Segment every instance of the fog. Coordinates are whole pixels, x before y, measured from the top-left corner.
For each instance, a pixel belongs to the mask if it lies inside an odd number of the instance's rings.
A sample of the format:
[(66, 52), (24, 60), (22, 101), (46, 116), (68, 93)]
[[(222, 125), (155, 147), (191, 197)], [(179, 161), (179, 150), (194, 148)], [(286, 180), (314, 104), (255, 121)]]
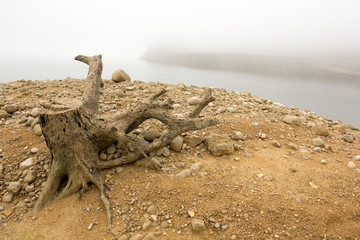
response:
[(360, 15), (360, 0), (303, 0), (299, 1), (277, 0), (272, 1), (266, 0), (175, 0), (171, 1), (161, 0), (136, 0), (128, 1), (106, 0), (101, 1), (87, 0), (72, 1), (66, 0), (57, 1), (39, 0), (16, 0), (8, 1), (2, 0), (0, 4), (0, 23), (1, 27), (0, 50), (1, 57), (44, 57), (67, 58), (80, 54), (92, 55), (102, 53), (104, 57), (113, 58), (128, 56), (139, 57), (150, 48), (168, 48), (186, 51), (209, 52), (241, 52), (253, 54), (288, 55), (310, 55), (335, 56), (360, 55), (360, 33), (359, 29)]

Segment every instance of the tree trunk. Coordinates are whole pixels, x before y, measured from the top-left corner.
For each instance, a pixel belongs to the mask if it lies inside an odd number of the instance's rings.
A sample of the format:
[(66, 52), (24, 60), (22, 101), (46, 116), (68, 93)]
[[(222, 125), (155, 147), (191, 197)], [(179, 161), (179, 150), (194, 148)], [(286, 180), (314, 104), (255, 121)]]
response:
[[(215, 119), (195, 119), (206, 105), (215, 100), (212, 96), (210, 89), (201, 102), (187, 118), (176, 118), (167, 111), (172, 108), (172, 101), (161, 102), (156, 99), (167, 92), (164, 90), (145, 100), (135, 108), (109, 117), (98, 115), (100, 88), (104, 85), (101, 78), (102, 70), (102, 62), (101, 55), (90, 57), (80, 55), (74, 59), (90, 65), (83, 97), (81, 101), (73, 100), (66, 101), (67, 106), (54, 104), (44, 105), (45, 110), (40, 116), (40, 121), (44, 137), (51, 154), (51, 168), (44, 188), (35, 206), (35, 210), (40, 210), (47, 204), (80, 191), (85, 191), (89, 183), (95, 184), (101, 190), (101, 197), (107, 212), (109, 228), (112, 224), (112, 208), (106, 192), (109, 188), (105, 184), (100, 175), (99, 170), (118, 166), (145, 158), (151, 159), (147, 157), (149, 153), (167, 145), (180, 134), (187, 131), (200, 129), (217, 124)], [(169, 130), (158, 139), (149, 144), (143, 139), (132, 140), (128, 135), (131, 131), (135, 129), (143, 122), (151, 118), (155, 118), (168, 125)], [(99, 152), (116, 142), (120, 144), (122, 149), (122, 154), (119, 158), (105, 161), (100, 160), (98, 156)], [(162, 167), (152, 162), (157, 169)]]

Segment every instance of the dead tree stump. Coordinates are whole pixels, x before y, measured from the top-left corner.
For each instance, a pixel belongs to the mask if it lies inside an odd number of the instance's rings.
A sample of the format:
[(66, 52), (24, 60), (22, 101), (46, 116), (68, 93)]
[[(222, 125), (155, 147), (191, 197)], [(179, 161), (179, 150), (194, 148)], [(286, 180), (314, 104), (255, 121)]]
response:
[[(136, 107), (110, 117), (98, 115), (100, 88), (104, 85), (101, 78), (102, 70), (102, 62), (101, 55), (90, 57), (80, 55), (74, 59), (90, 65), (82, 101), (73, 100), (68, 102), (68, 106), (52, 104), (43, 106), (46, 110), (40, 115), (40, 123), (45, 140), (51, 154), (51, 168), (44, 188), (35, 206), (35, 210), (39, 210), (50, 203), (80, 191), (85, 191), (89, 183), (95, 184), (101, 190), (101, 198), (106, 208), (109, 228), (112, 224), (112, 206), (106, 193), (108, 189), (98, 172), (102, 169), (110, 168), (137, 161), (147, 156), (151, 152), (168, 145), (175, 137), (184, 132), (205, 128), (217, 124), (215, 119), (195, 119), (204, 107), (214, 100), (209, 89), (201, 102), (187, 118), (176, 118), (168, 112), (172, 107), (172, 101), (161, 102), (156, 99), (167, 92), (164, 90), (145, 100)], [(156, 141), (146, 144), (143, 139), (133, 140), (127, 135), (145, 121), (151, 118), (157, 119), (168, 126), (169, 130)], [(123, 154), (117, 159), (103, 161), (99, 159), (98, 152), (118, 141), (121, 146)]]

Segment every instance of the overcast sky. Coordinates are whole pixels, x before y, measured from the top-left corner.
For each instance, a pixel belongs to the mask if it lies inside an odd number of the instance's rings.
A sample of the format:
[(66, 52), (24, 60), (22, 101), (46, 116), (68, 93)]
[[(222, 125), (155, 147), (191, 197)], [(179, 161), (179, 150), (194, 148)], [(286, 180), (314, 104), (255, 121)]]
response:
[(360, 0), (354, 0), (229, 0), (101, 0), (0, 0), (0, 24), (1, 28), (0, 51), (1, 56), (37, 56), (72, 57), (78, 54), (94, 55), (100, 53), (108, 57), (127, 56), (137, 57), (143, 54), (149, 47), (162, 45), (193, 51), (239, 51), (253, 53), (286, 53), (343, 52), (360, 51)]

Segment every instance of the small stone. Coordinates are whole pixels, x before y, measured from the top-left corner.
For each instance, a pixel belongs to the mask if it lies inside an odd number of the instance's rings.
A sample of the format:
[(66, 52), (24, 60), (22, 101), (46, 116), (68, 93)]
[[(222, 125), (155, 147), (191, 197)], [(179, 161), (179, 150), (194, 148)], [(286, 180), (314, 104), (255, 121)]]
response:
[(93, 228), (94, 224), (92, 223), (90, 223), (87, 229), (90, 230)]
[(125, 94), (121, 89), (117, 89), (113, 91), (112, 94), (118, 97), (124, 97), (125, 95)]
[(10, 182), (8, 187), (7, 188), (8, 191), (14, 193), (18, 193), (21, 189), (21, 184), (18, 182)]
[(17, 111), (17, 107), (14, 105), (6, 105), (1, 108), (1, 109), (5, 111), (9, 114), (11, 114)]
[(197, 162), (193, 164), (192, 164), (190, 168), (190, 170), (195, 171), (201, 170), (200, 169), (202, 165), (202, 163), (201, 162)]
[(33, 169), (29, 171), (28, 172), (25, 177), (24, 180), (25, 183), (31, 183), (35, 181), (37, 177), (37, 171), (34, 169)]
[(8, 118), (10, 115), (4, 110), (0, 110), (0, 119), (3, 118)]
[(174, 151), (179, 152), (180, 152), (180, 151), (182, 148), (183, 142), (183, 138), (180, 136), (178, 136), (170, 142), (170, 146)]
[(145, 132), (144, 139), (148, 141), (152, 141), (156, 138), (160, 136), (160, 134), (158, 130), (154, 129), (149, 129), (146, 133)]
[(296, 167), (292, 167), (289, 169), (293, 172), (297, 172), (297, 168)]
[(191, 171), (190, 169), (186, 169), (177, 174), (175, 176), (176, 179), (181, 179), (185, 178), (190, 177), (192, 172)]
[(111, 145), (106, 149), (106, 153), (109, 154), (114, 154), (116, 151), (116, 146), (117, 145), (113, 144)]
[(195, 96), (196, 97), (191, 97), (187, 99), (187, 103), (190, 105), (196, 105), (200, 103), (201, 101), (201, 99), (200, 98)]
[(168, 157), (172, 154), (171, 153), (170, 151), (167, 147), (163, 147), (161, 151), (163, 156)]
[(148, 218), (145, 218), (145, 220), (142, 226), (142, 230), (146, 231), (147, 230), (151, 227), (152, 223)]
[(348, 142), (349, 143), (353, 143), (355, 139), (354, 136), (353, 136), (349, 134), (344, 136), (344, 141)]
[(245, 140), (245, 138), (243, 134), (241, 132), (237, 131), (236, 133), (235, 131), (234, 138), (236, 140), (243, 140), (241, 141)]
[(282, 147), (281, 146), (281, 145), (278, 141), (274, 140), (272, 141), (272, 145), (278, 148)]
[(294, 150), (298, 150), (299, 149), (298, 145), (292, 142), (290, 142), (286, 145), (291, 149)]
[(213, 155), (218, 156), (229, 154), (231, 154), (234, 150), (234, 145), (231, 139), (226, 135), (223, 135), (213, 134), (206, 138), (206, 142), (208, 149)]
[(323, 136), (327, 136), (329, 135), (329, 131), (326, 127), (319, 125), (314, 126), (312, 128), (312, 132), (316, 134), (316, 135)]
[(226, 224), (224, 225), (221, 226), (221, 227), (223, 231), (227, 230), (228, 229), (228, 225)]
[(107, 158), (107, 154), (106, 154), (103, 152), (102, 151), (99, 155), (100, 160), (105, 161)]
[(286, 115), (283, 119), (284, 122), (290, 125), (300, 125), (301, 121), (301, 118), (297, 116)]
[(35, 134), (35, 135), (40, 136), (42, 136), (42, 130), (40, 124), (36, 124), (33, 129), (33, 130)]
[(237, 235), (233, 235), (229, 238), (232, 240), (236, 240), (237, 239)]
[(327, 165), (327, 162), (324, 158), (323, 160), (322, 158), (321, 163), (325, 165), (326, 163)]
[(190, 135), (192, 136), (185, 136), (184, 139), (184, 143), (188, 146), (192, 147), (196, 147), (198, 145), (202, 143), (203, 139), (201, 137), (194, 135)]
[(39, 149), (35, 147), (34, 146), (31, 150), (31, 153), (35, 154), (36, 153), (40, 150)]
[(309, 182), (309, 184), (311, 187), (316, 189), (319, 188), (318, 186), (311, 182)]
[(245, 157), (248, 158), (252, 158), (253, 157), (252, 154), (248, 153), (245, 153)]
[(169, 225), (168, 221), (162, 221), (160, 225), (161, 228), (168, 228), (169, 226)]
[(319, 147), (324, 146), (324, 143), (322, 139), (320, 138), (314, 138), (313, 140), (312, 138), (312, 142), (315, 147)]
[(152, 205), (148, 207), (146, 212), (149, 214), (156, 214), (156, 209), (154, 205)]
[(33, 163), (33, 158), (27, 158), (26, 160), (20, 163), (20, 169), (23, 169), (33, 166), (34, 162)]
[(201, 232), (207, 229), (206, 228), (204, 221), (200, 219), (192, 219), (191, 222), (192, 230), (195, 232)]
[(12, 201), (13, 197), (13, 193), (9, 192), (8, 192), (3, 195), (2, 202), (6, 203), (10, 203)]
[(190, 217), (194, 217), (195, 216), (195, 212), (191, 210), (190, 211), (189, 209), (188, 214)]
[(119, 70), (114, 71), (112, 75), (112, 81), (116, 82), (116, 83), (120, 82), (131, 81), (131, 79), (129, 75), (122, 69), (117, 69)]
[(356, 168), (356, 166), (354, 162), (350, 161), (349, 161), (347, 165), (348, 168), (352, 169)]
[(354, 160), (360, 161), (360, 155), (356, 155), (354, 158)]
[(355, 171), (360, 174), (360, 168), (355, 168)]

